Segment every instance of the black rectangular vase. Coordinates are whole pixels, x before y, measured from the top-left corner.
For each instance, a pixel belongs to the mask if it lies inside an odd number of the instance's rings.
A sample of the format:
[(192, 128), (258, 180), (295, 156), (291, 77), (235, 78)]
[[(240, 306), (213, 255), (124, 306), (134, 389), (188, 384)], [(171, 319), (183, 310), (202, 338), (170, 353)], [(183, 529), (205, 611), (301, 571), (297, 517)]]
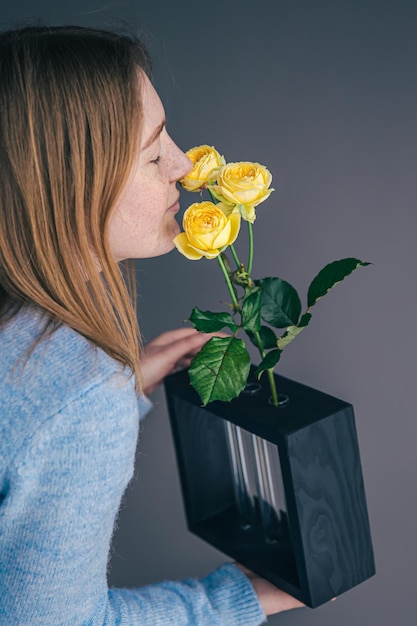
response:
[[(202, 408), (200, 399), (191, 386), (185, 370), (165, 378), (165, 387), (176, 452), (187, 521), (189, 530), (218, 549), (311, 607), (316, 607), (367, 579), (375, 573), (373, 553), (353, 409), (351, 405), (334, 397), (280, 376), (276, 376), (277, 389), (281, 397), (288, 396), (288, 402), (277, 408), (269, 404), (269, 392), (266, 381), (257, 393), (243, 393), (231, 402), (214, 402)], [(237, 502), (232, 455), (230, 449), (230, 425), (238, 428), (240, 433), (262, 443), (266, 442), (277, 462), (270, 471), (280, 474), (285, 504), (279, 527), (273, 538), (267, 538), (259, 522), (246, 523)], [(258, 496), (253, 499), (257, 508), (262, 498)]]

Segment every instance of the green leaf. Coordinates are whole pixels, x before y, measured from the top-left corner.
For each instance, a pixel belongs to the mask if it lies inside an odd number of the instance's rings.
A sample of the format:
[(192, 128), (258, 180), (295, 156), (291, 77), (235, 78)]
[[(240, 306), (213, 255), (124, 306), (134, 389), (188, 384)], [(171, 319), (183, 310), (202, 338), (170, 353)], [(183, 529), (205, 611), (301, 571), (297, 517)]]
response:
[(305, 313), (302, 317), (298, 325), (288, 327), (286, 331), (277, 341), (277, 345), (280, 350), (282, 350), (297, 337), (300, 333), (308, 324), (312, 316), (310, 313)]
[(216, 332), (226, 327), (230, 328), (234, 333), (238, 328), (238, 327), (229, 313), (221, 312), (214, 313), (209, 311), (202, 311), (195, 307), (192, 312), (189, 320), (195, 329), (204, 333), (209, 333)]
[(262, 296), (260, 288), (245, 297), (242, 306), (242, 326), (245, 330), (253, 332), (255, 331), (259, 331), (261, 324), (260, 320), (261, 306), (261, 298)]
[(261, 317), (268, 323), (277, 328), (284, 328), (293, 325), (297, 325), (301, 312), (301, 302), (297, 292), (292, 285), (282, 279), (273, 277), (269, 277), (255, 282), (262, 287), (262, 302)]
[(257, 377), (259, 379), (264, 371), (269, 369), (273, 369), (278, 362), (280, 358), (281, 354), (281, 349), (275, 349), (268, 352), (254, 373)]
[(309, 323), (312, 317), (311, 313), (306, 312), (301, 318), (298, 324), (298, 327), (302, 329), (308, 326)]
[(215, 400), (229, 401), (238, 396), (247, 383), (250, 367), (250, 356), (243, 341), (234, 337), (222, 338), (213, 336), (203, 347), (193, 360), (189, 369), (190, 382), (199, 395), (204, 405)]
[(310, 285), (308, 292), (307, 305), (310, 308), (322, 297), (338, 283), (342, 281), (356, 269), (362, 266), (370, 265), (370, 263), (361, 261), (355, 258), (347, 258), (335, 261), (325, 266), (313, 280)]
[[(259, 333), (263, 347), (266, 350), (272, 349), (277, 347), (277, 338), (275, 334), (271, 328), (267, 326), (262, 325), (260, 328)], [(246, 331), (249, 338), (253, 345), (258, 348), (258, 344), (255, 337), (253, 333)]]

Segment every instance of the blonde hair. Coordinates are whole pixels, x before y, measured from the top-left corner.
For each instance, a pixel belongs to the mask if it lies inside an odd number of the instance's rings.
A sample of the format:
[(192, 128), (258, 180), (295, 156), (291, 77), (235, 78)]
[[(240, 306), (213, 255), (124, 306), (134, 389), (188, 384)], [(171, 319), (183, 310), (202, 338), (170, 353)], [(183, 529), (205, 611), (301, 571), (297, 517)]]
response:
[(149, 58), (142, 44), (135, 39), (113, 33), (78, 27), (29, 27), (0, 34), (0, 324), (11, 317), (24, 305), (34, 306), (46, 312), (50, 331), (62, 324), (70, 326), (132, 370), (139, 387), (139, 333), (135, 310), (132, 268), (120, 268), (110, 252), (107, 232), (110, 213), (130, 172), (138, 145), (141, 123), (140, 77), (149, 72)]

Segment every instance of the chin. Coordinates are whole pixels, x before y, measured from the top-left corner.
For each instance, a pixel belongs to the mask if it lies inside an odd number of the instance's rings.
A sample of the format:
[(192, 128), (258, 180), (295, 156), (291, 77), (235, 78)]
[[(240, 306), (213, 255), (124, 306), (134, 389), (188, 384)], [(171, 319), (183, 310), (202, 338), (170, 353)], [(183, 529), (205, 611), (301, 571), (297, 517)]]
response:
[(166, 254), (172, 251), (175, 247), (173, 240), (180, 232), (180, 228), (177, 222), (174, 219), (173, 223), (170, 223), (169, 227), (164, 230), (163, 236), (160, 236), (154, 243), (154, 245), (149, 246), (146, 252), (143, 250), (137, 254), (138, 255), (132, 258), (149, 258), (158, 257)]
[(152, 258), (162, 256), (169, 253), (170, 252), (176, 247), (171, 239), (170, 241), (165, 244), (167, 245), (162, 246), (158, 246), (158, 248), (153, 251), (148, 253), (145, 258)]
[(170, 228), (169, 239), (170, 250), (171, 250), (175, 247), (173, 241), (173, 240), (181, 231), (181, 229), (179, 225), (175, 219), (172, 228)]

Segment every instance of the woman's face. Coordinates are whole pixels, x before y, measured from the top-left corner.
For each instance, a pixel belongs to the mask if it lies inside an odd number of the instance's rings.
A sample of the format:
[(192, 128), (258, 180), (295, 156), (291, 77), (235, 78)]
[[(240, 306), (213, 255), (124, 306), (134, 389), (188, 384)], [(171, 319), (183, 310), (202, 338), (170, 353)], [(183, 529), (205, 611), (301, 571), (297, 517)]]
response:
[(190, 171), (192, 163), (176, 145), (167, 133), (165, 126), (165, 115), (161, 100), (147, 77), (143, 75), (142, 84), (143, 119), (140, 148), (130, 176), (113, 210), (109, 224), (109, 240), (111, 250), (117, 261), (129, 258), (143, 258), (161, 255), (170, 251), (174, 246), (172, 240), (180, 231), (175, 216), (179, 209), (179, 192), (175, 183)]

